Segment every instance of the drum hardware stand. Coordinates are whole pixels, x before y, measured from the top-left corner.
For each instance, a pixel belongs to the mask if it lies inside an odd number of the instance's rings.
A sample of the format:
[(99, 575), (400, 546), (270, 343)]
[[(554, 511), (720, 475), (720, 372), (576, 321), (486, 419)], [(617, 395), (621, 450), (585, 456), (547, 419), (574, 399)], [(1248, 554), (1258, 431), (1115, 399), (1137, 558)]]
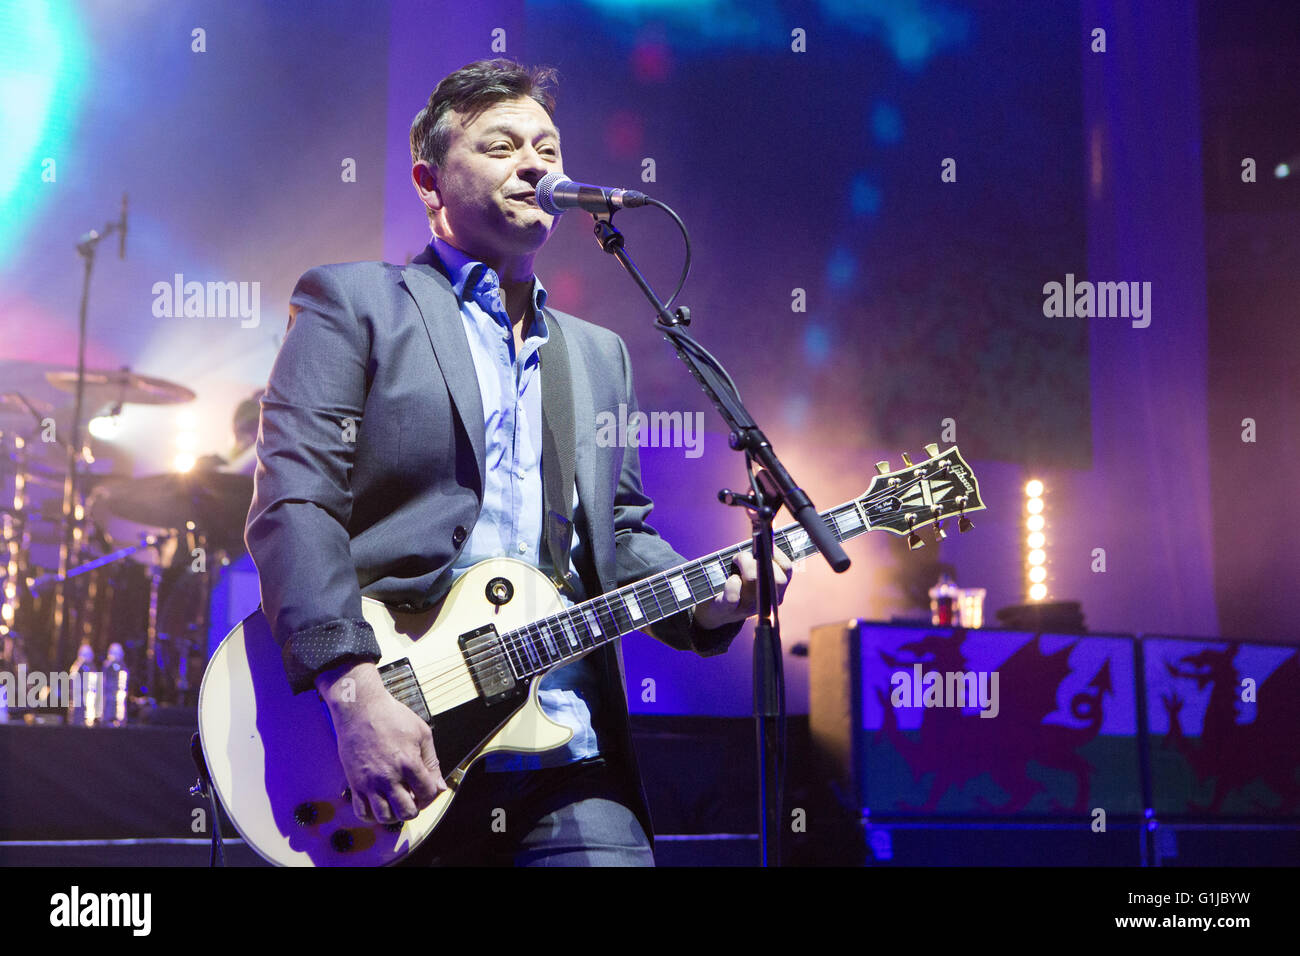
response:
[(124, 559), (143, 550), (151, 548), (173, 536), (172, 532), (158, 534), (140, 534), (140, 544), (124, 548), (89, 562), (82, 564), (65, 574), (51, 573), (28, 580), (29, 588), (34, 595), (50, 585), (58, 585), (107, 565)]
[(63, 516), (64, 525), (58, 568), (59, 583), (55, 598), (53, 628), (55, 645), (54, 660), (64, 660), (69, 634), (66, 585), (70, 569), (78, 556), (75, 552), (79, 520), (76, 515), (80, 501), (78, 482), (78, 467), (82, 452), (82, 418), (84, 410), (88, 304), (91, 280), (98, 243), (116, 232), (120, 239), (120, 257), (124, 259), (127, 222), (127, 195), (123, 193), (120, 219), (105, 224), (102, 231), (92, 230), (81, 237), (76, 247), (84, 262), (83, 284), (79, 310), (77, 376), (71, 434), (67, 443), (68, 471), (64, 489)]
[(204, 569), (199, 572), (188, 572), (200, 574), (199, 593), (194, 614), (190, 619), (189, 636), (177, 638), (174, 652), (177, 658), (177, 675), (176, 696), (178, 704), (189, 706), (188, 695), (191, 688), (188, 675), (189, 658), (194, 645), (194, 636), (206, 647), (210, 622), (210, 603), (214, 571), (208, 562), (209, 558), (219, 567), (226, 563), (224, 549), (209, 554), (207, 538), (192, 520), (188, 524), (186, 536), (191, 555), (196, 549), (205, 555)]
[[(17, 631), (22, 600), (19, 593), (19, 586), (25, 576), (27, 562), (24, 542), (26, 523), (26, 494), (25, 441), (21, 436), (15, 435), (12, 462), (14, 477), (12, 507), (9, 501), (0, 502), (0, 544), (3, 548), (3, 566), (0, 570), (0, 633), (0, 660), (16, 664), (16, 657), (20, 651), (26, 652), (22, 635)], [(35, 415), (36, 411), (20, 393), (12, 393)]]
[[(154, 534), (141, 534), (138, 545), (130, 546), (81, 565), (63, 574), (51, 573), (29, 581), (30, 592), (35, 595), (50, 584), (64, 589), (69, 581), (109, 564), (124, 560), (134, 554), (156, 547), (163, 542), (176, 536), (174, 531)], [(153, 692), (156, 652), (158, 591), (162, 575), (160, 562), (154, 560), (151, 564), (148, 622), (146, 636), (146, 696)]]

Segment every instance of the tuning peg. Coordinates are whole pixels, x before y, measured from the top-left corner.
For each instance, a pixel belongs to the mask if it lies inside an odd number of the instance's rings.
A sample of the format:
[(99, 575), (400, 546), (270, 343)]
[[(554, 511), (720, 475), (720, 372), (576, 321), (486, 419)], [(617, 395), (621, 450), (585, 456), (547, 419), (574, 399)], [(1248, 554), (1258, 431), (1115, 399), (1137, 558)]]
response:
[(907, 542), (910, 550), (914, 551), (924, 547), (924, 542), (916, 532), (912, 532), (908, 535)]
[(959, 527), (959, 533), (964, 533), (970, 530), (974, 527), (973, 522), (968, 518), (963, 516), (959, 518), (958, 529)]
[(901, 457), (905, 465), (910, 467), (913, 464), (908, 454), (904, 452)]
[(935, 443), (929, 443), (923, 447), (930, 458), (933, 458), (937, 456), (939, 452), (939, 446)]
[(890, 463), (886, 460), (882, 460), (875, 463), (875, 466), (879, 474), (883, 475), (889, 472), (890, 468)]
[(944, 540), (947, 536), (946, 532), (939, 523), (936, 523), (934, 530), (934, 538), (936, 543)]

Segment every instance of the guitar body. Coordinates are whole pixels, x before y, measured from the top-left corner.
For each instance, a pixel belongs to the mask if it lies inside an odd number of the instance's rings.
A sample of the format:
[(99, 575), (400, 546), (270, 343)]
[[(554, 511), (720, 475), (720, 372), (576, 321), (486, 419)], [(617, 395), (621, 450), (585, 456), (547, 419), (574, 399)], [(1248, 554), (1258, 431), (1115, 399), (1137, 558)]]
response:
[[(363, 615), (373, 628), (381, 650), (380, 672), (399, 701), (414, 690), (423, 700), (447, 790), (412, 820), (390, 826), (358, 820), (344, 792), (348, 786), (337, 752), (337, 744), (329, 712), (317, 693), (292, 694), (278, 649), (260, 608), (230, 632), (208, 663), (199, 697), (199, 732), (215, 792), (243, 838), (260, 856), (277, 865), (386, 865), (408, 854), (431, 833), (448, 809), (469, 766), (488, 753), (502, 751), (537, 753), (567, 744), (573, 733), (544, 715), (536, 696), (540, 675), (518, 685), (491, 703), (478, 692), (459, 639), (489, 623), (501, 634), (565, 607), (556, 589), (538, 569), (508, 557), (483, 561), (464, 573), (439, 605), (421, 613), (400, 613), (371, 598), (363, 598)], [(488, 598), (492, 586), (498, 601), (508, 591), (508, 599), (498, 605)]]

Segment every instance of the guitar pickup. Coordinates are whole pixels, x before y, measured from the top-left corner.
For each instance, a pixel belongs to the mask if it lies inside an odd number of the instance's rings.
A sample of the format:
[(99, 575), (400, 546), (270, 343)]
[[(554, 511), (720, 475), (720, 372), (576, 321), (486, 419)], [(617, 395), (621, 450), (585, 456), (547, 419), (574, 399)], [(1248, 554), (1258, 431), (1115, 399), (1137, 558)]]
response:
[(489, 705), (514, 696), (516, 682), (506, 650), (494, 626), (489, 624), (458, 637), (461, 651), (479, 696)]

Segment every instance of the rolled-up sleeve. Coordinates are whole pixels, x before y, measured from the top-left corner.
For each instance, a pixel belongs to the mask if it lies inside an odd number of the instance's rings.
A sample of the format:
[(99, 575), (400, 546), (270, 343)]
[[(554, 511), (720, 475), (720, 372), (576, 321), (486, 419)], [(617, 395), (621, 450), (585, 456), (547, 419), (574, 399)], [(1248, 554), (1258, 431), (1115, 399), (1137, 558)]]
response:
[(290, 324), (275, 361), (262, 402), (254, 496), (245, 530), (245, 540), (259, 574), (263, 611), (281, 651), (288, 679), (295, 693), (312, 688), (315, 674), (350, 659), (378, 661), (381, 652), (370, 625), (365, 620), (348, 531), (352, 507), (351, 474), (366, 401), (370, 335), (368, 324), (354, 313), (345, 294), (345, 281), (331, 266), (311, 270), (299, 280), (291, 299)]

